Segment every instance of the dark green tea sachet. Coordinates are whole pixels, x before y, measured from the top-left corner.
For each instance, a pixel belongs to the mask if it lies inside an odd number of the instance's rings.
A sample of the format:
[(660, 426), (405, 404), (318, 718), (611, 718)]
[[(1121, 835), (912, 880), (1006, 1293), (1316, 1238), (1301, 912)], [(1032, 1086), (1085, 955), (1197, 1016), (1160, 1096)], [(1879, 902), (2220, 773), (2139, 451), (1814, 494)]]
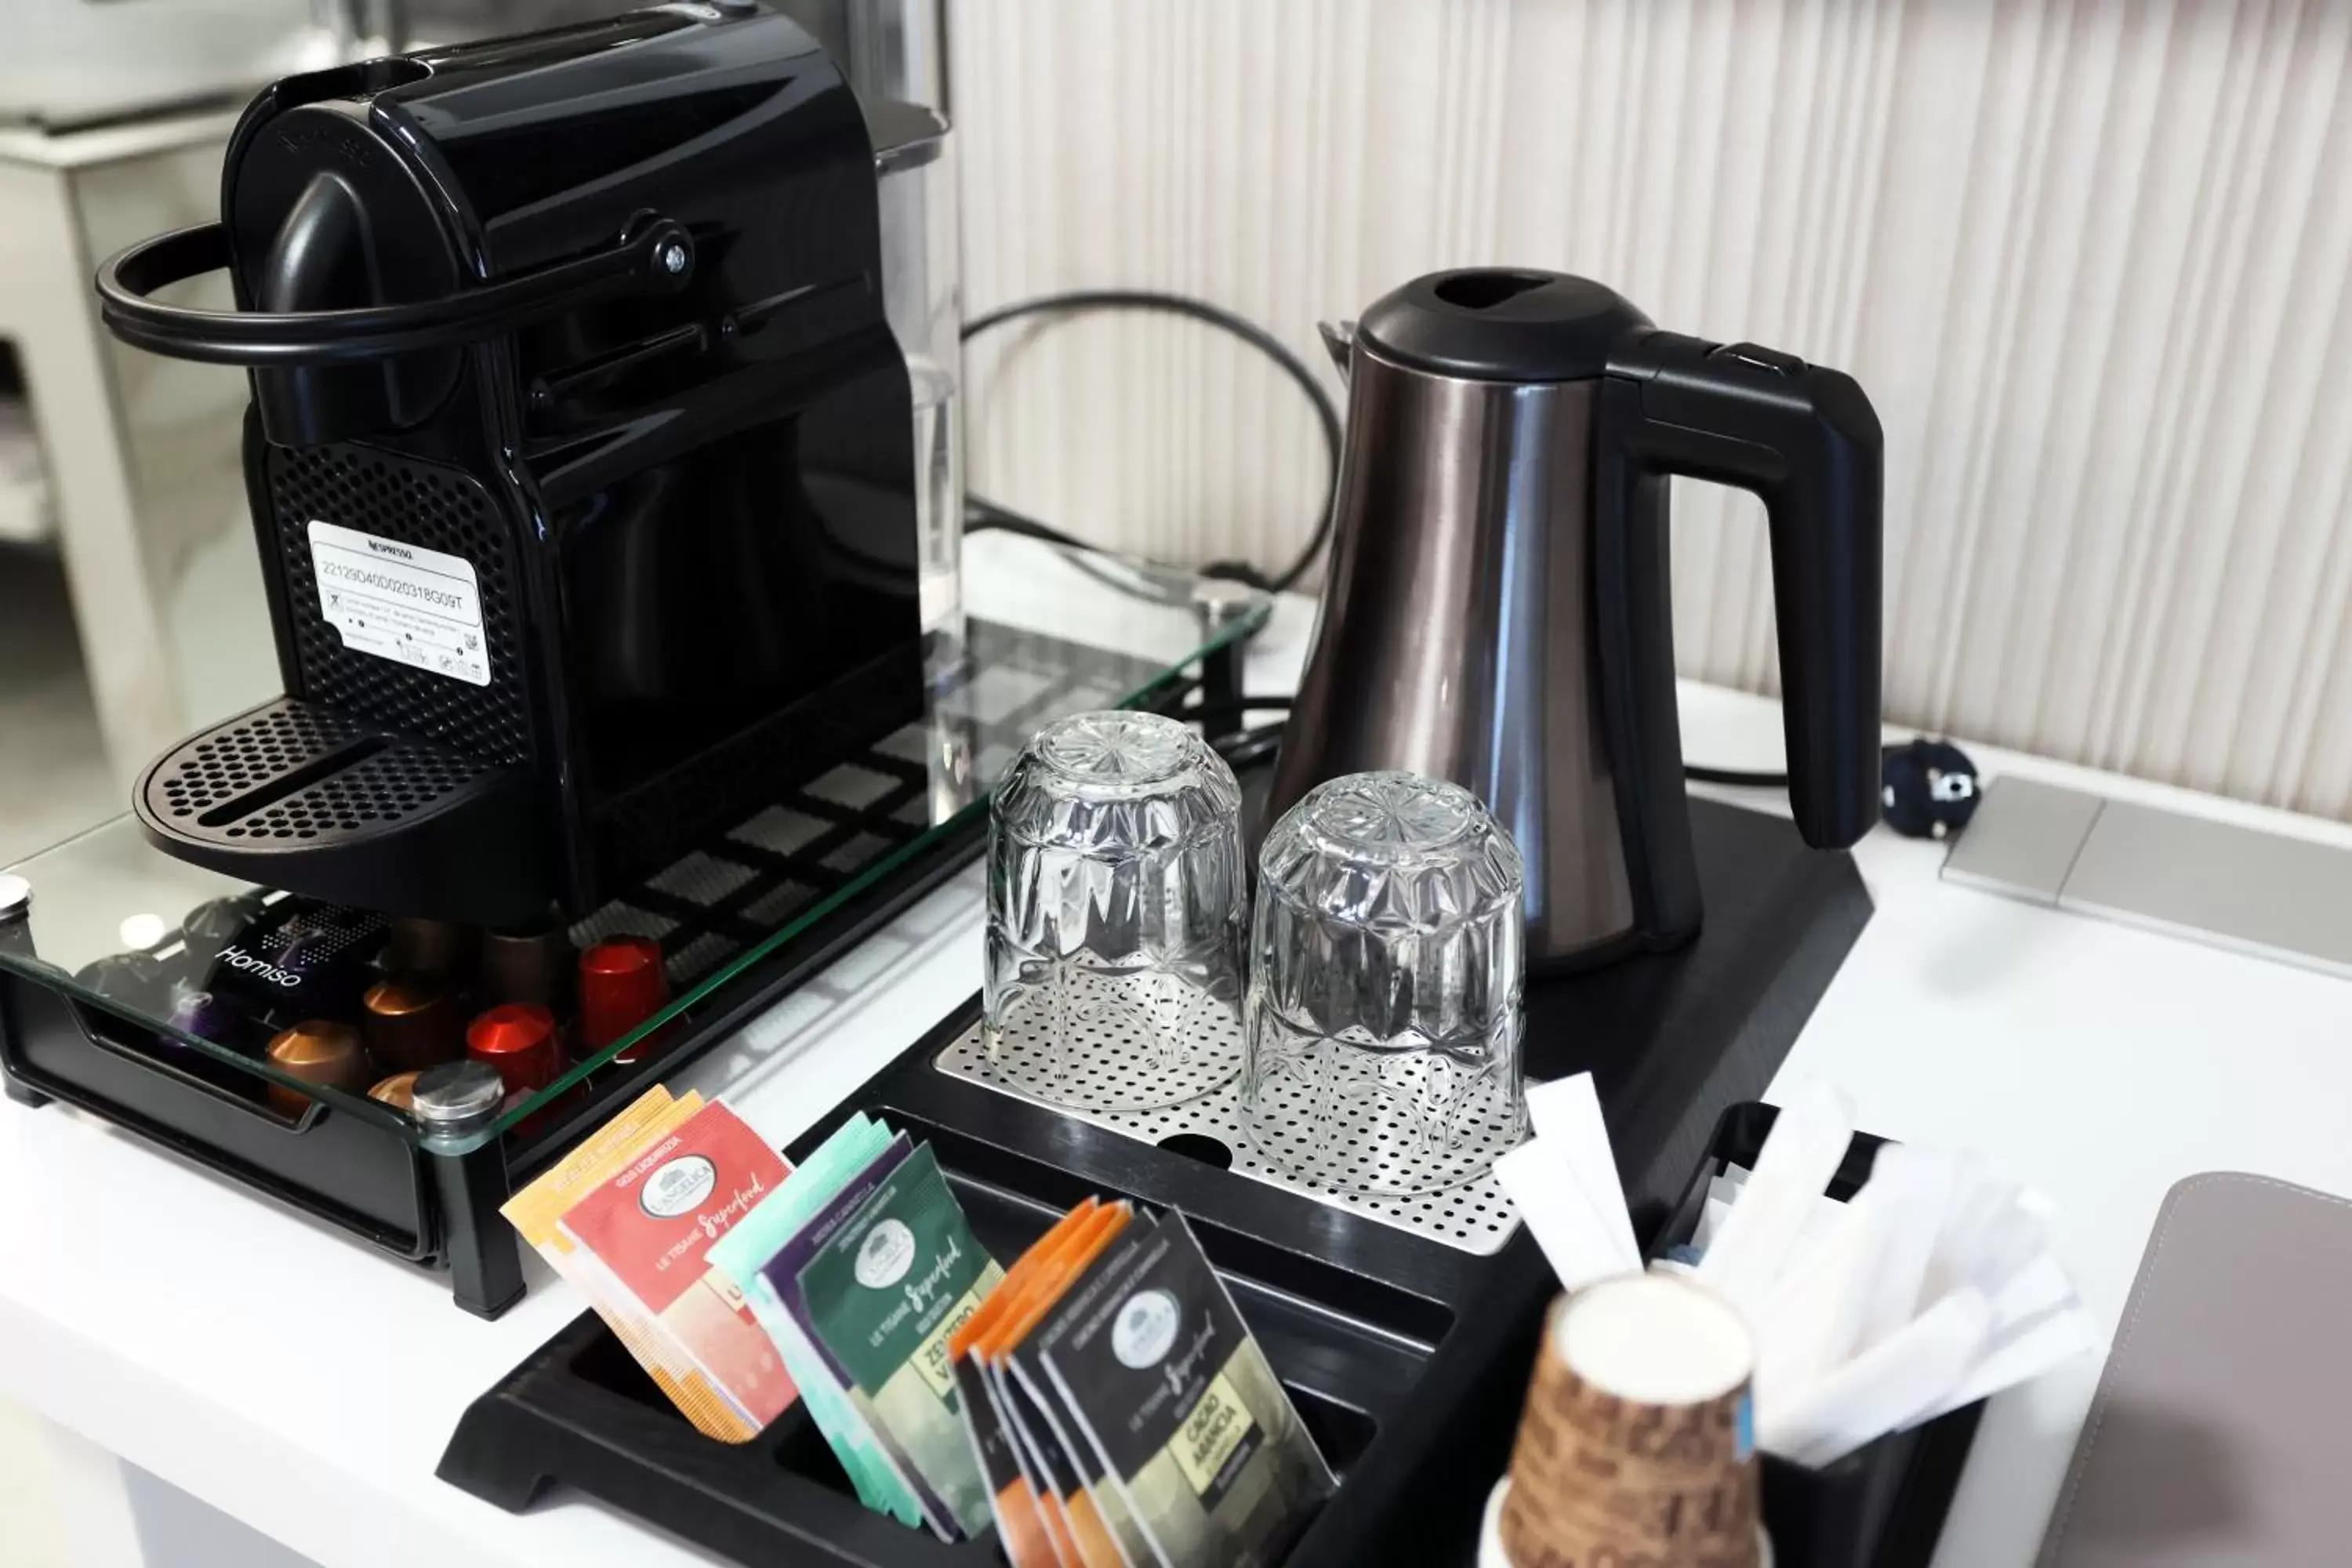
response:
[(1181, 1214), (1168, 1213), (1131, 1255), (1066, 1298), (1013, 1360), (1043, 1371), (1063, 1414), (1111, 1483), (1163, 1568), (1272, 1568), (1336, 1488), (1334, 1479), (1276, 1377)]
[(948, 1349), (949, 1338), (1003, 1278), (1003, 1271), (976, 1241), (927, 1143), (898, 1165), (802, 1268), (798, 1284), (816, 1336), (854, 1384), (853, 1397), (868, 1420), (884, 1430), (931, 1492), (944, 1501), (965, 1536), (978, 1534), (990, 1524), (989, 1493), (962, 1426)]

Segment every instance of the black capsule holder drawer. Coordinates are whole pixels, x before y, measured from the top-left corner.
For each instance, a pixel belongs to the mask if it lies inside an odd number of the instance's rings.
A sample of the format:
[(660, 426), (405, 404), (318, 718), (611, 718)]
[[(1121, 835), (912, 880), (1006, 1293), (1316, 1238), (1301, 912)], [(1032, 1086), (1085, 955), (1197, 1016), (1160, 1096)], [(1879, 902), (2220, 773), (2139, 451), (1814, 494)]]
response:
[[(609, 1067), (486, 1145), (462, 1153), (436, 1152), (384, 1113), (375, 1121), (316, 1100), (289, 1114), (260, 1078), (183, 1044), (131, 1008), (92, 1003), (43, 965), (0, 966), (0, 1088), (22, 1105), (68, 1102), (404, 1260), (448, 1269), (457, 1305), (494, 1317), (523, 1294), (519, 1245), (498, 1206), (630, 1100), (725, 1041), (979, 855), (986, 826), (978, 784), (1037, 728), (1066, 712), (1118, 702), (1169, 708), (1203, 680), (1228, 699), (1239, 670), (1232, 648), (1210, 652), (1199, 678), (1155, 661), (975, 619), (969, 647), (981, 675), (971, 692), (941, 701), (931, 723), (953, 731), (977, 776), (961, 781), (971, 805), (935, 827), (931, 759), (887, 742), (845, 755), (811, 750), (794, 777), (779, 776), (771, 806), (596, 911), (574, 931), (590, 942), (627, 931), (659, 941), (675, 986), (684, 989), (730, 963), (742, 965), (658, 1035), (659, 1049)], [(194, 741), (152, 771), (153, 809), (192, 824), (251, 793), (271, 768), (295, 771), (340, 757), (358, 767), (390, 755), (371, 730), (279, 705), (247, 717), (252, 753)], [(879, 788), (851, 802), (818, 791), (837, 761)], [(47, 897), (68, 902), (76, 889), (48, 886), (39, 856), (26, 863), (37, 927)], [(120, 879), (128, 856), (152, 852), (132, 843), (98, 857), (97, 875)], [(0, 944), (26, 958), (31, 928), (0, 921)], [(749, 955), (823, 900), (831, 907), (747, 963)], [(793, 825), (784, 840), (757, 831), (772, 816)], [(222, 834), (275, 820), (215, 822)], [(318, 829), (287, 826), (289, 845)], [(1009, 694), (980, 700), (992, 678)], [(96, 832), (131, 836), (121, 820)]]
[(663, 1029), (660, 1049), (628, 1066), (615, 1064), (478, 1149), (445, 1153), (383, 1123), (312, 1100), (296, 1114), (273, 1100), (262, 1079), (198, 1052), (130, 1011), (94, 1004), (37, 974), (0, 966), (0, 1089), (22, 1106), (68, 1103), (402, 1260), (448, 1270), (455, 1303), (480, 1316), (498, 1317), (525, 1292), (519, 1242), (498, 1211), (508, 1197), (639, 1093), (707, 1053), (840, 957), (978, 855), (984, 824), (975, 818), (964, 830), (939, 835), (802, 934), (772, 950)]

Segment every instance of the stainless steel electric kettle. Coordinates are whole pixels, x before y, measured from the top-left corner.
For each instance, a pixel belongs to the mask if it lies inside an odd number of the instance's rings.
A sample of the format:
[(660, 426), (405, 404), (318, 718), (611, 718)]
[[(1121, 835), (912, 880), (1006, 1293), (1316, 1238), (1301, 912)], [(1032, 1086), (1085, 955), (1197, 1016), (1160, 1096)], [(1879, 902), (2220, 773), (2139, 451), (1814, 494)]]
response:
[(1312, 650), (1279, 752), (1266, 823), (1324, 779), (1356, 771), (1399, 767), (1455, 781), (1475, 791), (1512, 831), (1525, 858), (1529, 966), (1568, 967), (1677, 944), (1697, 933), (1702, 915), (1682, 768), (1671, 626), (1666, 479), (1676, 474), (1741, 487), (1762, 498), (1769, 517), (1791, 798), (1798, 829), (1817, 848), (1849, 846), (1875, 821), (1878, 805), (1881, 586), (1881, 430), (1868, 400), (1850, 377), (1753, 344), (1720, 345), (1660, 330), (1611, 289), (1581, 278), (1528, 270), (1464, 269), (1422, 277), (1376, 301), (1353, 326), (1323, 329), (1350, 388), (1328, 578)]

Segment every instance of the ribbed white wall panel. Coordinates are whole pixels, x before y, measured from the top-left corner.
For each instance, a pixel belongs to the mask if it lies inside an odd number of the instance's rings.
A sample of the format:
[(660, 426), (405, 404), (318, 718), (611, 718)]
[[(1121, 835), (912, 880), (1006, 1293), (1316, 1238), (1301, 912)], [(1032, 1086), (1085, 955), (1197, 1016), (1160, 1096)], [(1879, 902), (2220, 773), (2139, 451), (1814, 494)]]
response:
[[(1769, 343), (1853, 372), (1876, 401), (1887, 435), (1886, 697), (1891, 719), (2336, 816), (2352, 810), (2352, 3), (2312, 0), (950, 0), (955, 106), (963, 138), (968, 303), (973, 310), (1057, 288), (1129, 284), (1195, 293), (1241, 311), (1321, 363), (1313, 328), (1424, 269), (1480, 262), (1554, 266), (1611, 281), (1668, 327)], [(1279, 376), (1202, 327), (1116, 317), (975, 344), (970, 465), (979, 489), (1108, 543), (1174, 557), (1282, 559), (1302, 540), (1324, 478), (1311, 419)], [(1777, 680), (1762, 513), (1749, 499), (1677, 485), (1675, 627), (1685, 672), (1765, 690)]]

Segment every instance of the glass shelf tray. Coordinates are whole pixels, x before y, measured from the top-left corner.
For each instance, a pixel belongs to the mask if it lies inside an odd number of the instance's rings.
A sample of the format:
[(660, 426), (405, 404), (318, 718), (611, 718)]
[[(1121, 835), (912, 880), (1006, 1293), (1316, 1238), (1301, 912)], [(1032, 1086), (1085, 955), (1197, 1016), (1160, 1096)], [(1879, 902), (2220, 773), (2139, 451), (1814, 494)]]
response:
[[(496, 1123), (464, 1139), (436, 1138), (392, 1104), (291, 1077), (261, 1054), (288, 1018), (277, 1018), (249, 973), (227, 976), (188, 949), (180, 923), (198, 904), (244, 894), (260, 900), (273, 921), (293, 896), (251, 886), (176, 859), (150, 846), (127, 814), (8, 868), (33, 888), (28, 944), (0, 942), (0, 964), (153, 1035), (163, 1066), (268, 1106), (273, 1084), (382, 1127), (438, 1153), (461, 1153), (509, 1131), (565, 1116), (564, 1105), (620, 1080), (653, 1082), (686, 1027), (676, 1021), (714, 1003), (732, 982), (796, 940), (810, 937), (877, 884), (982, 825), (988, 788), (1034, 730), (1066, 713), (1167, 699), (1185, 668), (1263, 626), (1271, 603), (1180, 573), (992, 531), (966, 539), (963, 598), (970, 623), (963, 668), (936, 684), (924, 719), (813, 778), (780, 778), (771, 804), (572, 926), (575, 945), (630, 933), (660, 942), (673, 1000), (599, 1052), (571, 1058), (562, 1077), (534, 1094), (511, 1096)], [(318, 905), (322, 916), (358, 931), (353, 945), (386, 940), (368, 921)], [(102, 963), (135, 952), (148, 956), (129, 965)], [(215, 999), (210, 1008), (187, 1005), (198, 992)]]

